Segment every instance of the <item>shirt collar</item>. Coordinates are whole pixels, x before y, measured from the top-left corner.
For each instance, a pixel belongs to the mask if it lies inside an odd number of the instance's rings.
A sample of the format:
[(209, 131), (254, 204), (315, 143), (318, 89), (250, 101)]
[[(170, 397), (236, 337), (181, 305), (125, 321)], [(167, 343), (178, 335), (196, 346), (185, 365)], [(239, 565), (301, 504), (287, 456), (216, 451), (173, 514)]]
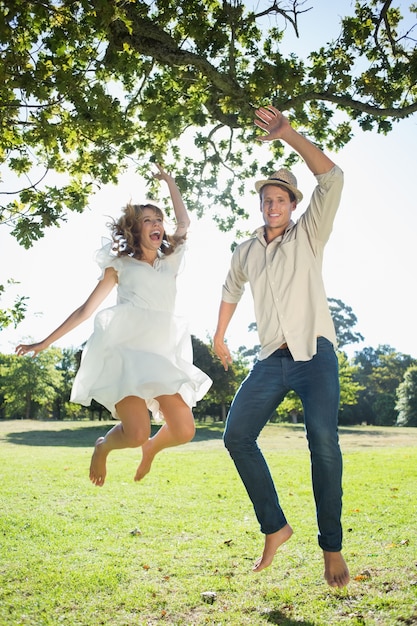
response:
[[(263, 245), (267, 245), (265, 238), (265, 226), (263, 225), (254, 230), (252, 236), (258, 239)], [(283, 234), (273, 239), (270, 243), (274, 242), (278, 243), (282, 241), (283, 237), (295, 226), (295, 223), (291, 220)]]

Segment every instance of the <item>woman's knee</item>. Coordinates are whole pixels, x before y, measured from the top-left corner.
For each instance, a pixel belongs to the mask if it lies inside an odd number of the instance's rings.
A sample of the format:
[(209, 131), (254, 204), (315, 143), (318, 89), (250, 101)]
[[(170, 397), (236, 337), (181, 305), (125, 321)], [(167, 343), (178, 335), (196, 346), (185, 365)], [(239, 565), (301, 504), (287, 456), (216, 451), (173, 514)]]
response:
[(193, 418), (191, 421), (188, 421), (182, 424), (178, 434), (179, 438), (181, 441), (181, 443), (187, 443), (193, 439), (195, 435), (196, 430)]
[(171, 396), (162, 396), (158, 398), (159, 403), (167, 425), (177, 444), (187, 443), (193, 439), (196, 431), (193, 413), (190, 408), (178, 394)]
[(121, 422), (121, 426), (127, 447), (138, 447), (143, 445), (150, 436), (151, 432), (149, 413), (144, 400), (134, 396), (128, 396), (120, 401), (116, 406), (117, 414)]
[(138, 424), (132, 425), (130, 424), (129, 426), (123, 425), (123, 429), (127, 442), (128, 447), (136, 448), (142, 446), (149, 439), (151, 432), (150, 423), (145, 425)]

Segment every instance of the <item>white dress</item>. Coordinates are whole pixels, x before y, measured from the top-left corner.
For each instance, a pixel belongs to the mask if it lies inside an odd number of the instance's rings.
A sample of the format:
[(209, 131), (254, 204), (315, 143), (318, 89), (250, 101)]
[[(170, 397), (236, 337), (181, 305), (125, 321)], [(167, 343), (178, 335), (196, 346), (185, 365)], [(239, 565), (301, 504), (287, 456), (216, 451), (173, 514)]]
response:
[(117, 417), (115, 405), (126, 396), (136, 396), (144, 399), (153, 416), (157, 421), (163, 419), (156, 397), (167, 394), (180, 394), (188, 406), (192, 407), (206, 394), (212, 383), (211, 378), (192, 364), (192, 347), (190, 334), (184, 319), (174, 314), (176, 291), (176, 278), (185, 250), (185, 244), (179, 245), (171, 255), (158, 257), (153, 266), (128, 256), (118, 257), (111, 253), (111, 242), (97, 252), (96, 260), (101, 268), (112, 267), (118, 272), (117, 304), (96, 314), (93, 333), (87, 342), (82, 354), (81, 365), (75, 378), (71, 395), (71, 402), (89, 406), (92, 398), (107, 408), (113, 416)]

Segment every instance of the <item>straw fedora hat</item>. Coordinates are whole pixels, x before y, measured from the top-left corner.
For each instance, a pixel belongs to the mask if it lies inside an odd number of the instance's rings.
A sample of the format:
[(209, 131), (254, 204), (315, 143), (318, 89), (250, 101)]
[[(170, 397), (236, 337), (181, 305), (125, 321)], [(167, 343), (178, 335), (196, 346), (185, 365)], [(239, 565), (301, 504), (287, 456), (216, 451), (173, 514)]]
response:
[(255, 188), (258, 194), (265, 185), (276, 185), (284, 187), (288, 189), (295, 195), (297, 202), (301, 201), (304, 195), (298, 190), (297, 185), (297, 179), (287, 168), (282, 168), (274, 173), (267, 179), (258, 181), (255, 184)]

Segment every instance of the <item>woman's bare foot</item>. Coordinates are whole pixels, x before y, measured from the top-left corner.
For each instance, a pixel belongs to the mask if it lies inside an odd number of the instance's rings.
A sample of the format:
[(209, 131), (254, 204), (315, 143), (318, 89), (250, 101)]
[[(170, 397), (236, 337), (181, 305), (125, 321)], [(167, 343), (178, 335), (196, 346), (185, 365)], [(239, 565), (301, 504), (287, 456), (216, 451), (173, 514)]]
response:
[(350, 578), (348, 568), (341, 553), (342, 552), (333, 552), (323, 551), (325, 566), (324, 577), (329, 585), (333, 587), (337, 587), (341, 588), (346, 586), (349, 582)]
[(139, 481), (143, 479), (145, 475), (149, 473), (154, 458), (154, 454), (152, 452), (152, 443), (151, 439), (147, 439), (149, 440), (142, 446), (142, 458), (141, 462), (138, 467), (134, 479), (135, 481)]
[(104, 440), (104, 437), (99, 437), (96, 442), (94, 451), (91, 459), (89, 476), (92, 483), (97, 486), (103, 486), (105, 481), (106, 473), (106, 461), (108, 453), (104, 448), (103, 444)]
[(287, 522), (285, 526), (275, 533), (265, 535), (265, 542), (263, 554), (255, 563), (252, 571), (259, 572), (269, 566), (273, 560), (276, 552), (279, 547), (290, 538), (293, 533), (292, 529)]

